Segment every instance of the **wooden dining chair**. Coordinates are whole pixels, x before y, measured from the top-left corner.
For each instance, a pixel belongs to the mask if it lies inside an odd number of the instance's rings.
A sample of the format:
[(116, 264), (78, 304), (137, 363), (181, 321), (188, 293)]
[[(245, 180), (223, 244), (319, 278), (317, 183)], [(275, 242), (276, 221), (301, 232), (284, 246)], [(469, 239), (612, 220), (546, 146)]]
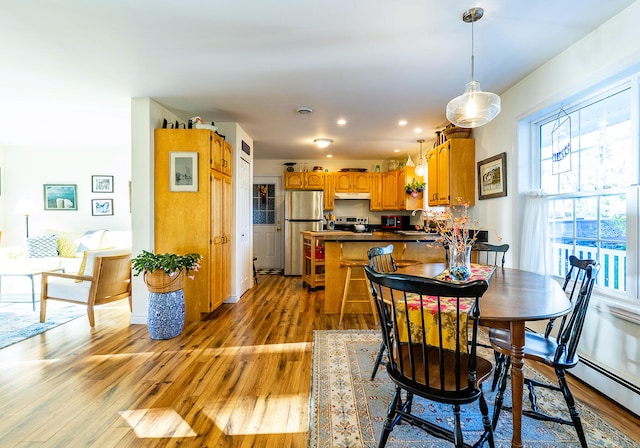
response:
[[(480, 299), (488, 287), (487, 281), (480, 280), (464, 283), (453, 283), (429, 278), (390, 273), (379, 273), (367, 265), (365, 272), (372, 285), (372, 292), (380, 313), (382, 331), (386, 333), (384, 340), (389, 343), (387, 370), (389, 376), (395, 385), (395, 390), (379, 440), (379, 447), (384, 447), (395, 425), (403, 421), (420, 428), (435, 437), (450, 441), (457, 447), (470, 446), (464, 443), (461, 420), (461, 406), (478, 401), (482, 417), (483, 432), (474, 446), (480, 446), (487, 440), (490, 447), (494, 447), (493, 431), (487, 403), (482, 391), (482, 382), (489, 378), (493, 369), (491, 361), (477, 355), (476, 348)], [(412, 405), (415, 396), (436, 402), (452, 405), (455, 426), (453, 430), (421, 417), (415, 411), (420, 407)], [(467, 317), (469, 312), (475, 317), (469, 346), (466, 340)], [(389, 313), (381, 312), (388, 307)]]
[(475, 242), (472, 247), (472, 262), (479, 264), (496, 266), (497, 267), (504, 267), (506, 254), (509, 249), (509, 244), (496, 245), (485, 243)]
[[(588, 448), (579, 413), (576, 408), (574, 399), (566, 379), (566, 371), (576, 366), (579, 361), (577, 350), (590, 300), (599, 269), (599, 262), (592, 260), (580, 260), (571, 255), (570, 260), (571, 267), (565, 281), (565, 290), (570, 291), (569, 295), (573, 305), (571, 313), (562, 317), (557, 329), (557, 337), (551, 336), (549, 327), (545, 334), (529, 331), (525, 331), (524, 359), (542, 363), (554, 368), (557, 378), (557, 385), (538, 381), (525, 377), (524, 383), (528, 386), (531, 410), (523, 410), (523, 414), (532, 418), (574, 426), (582, 448)], [(503, 366), (499, 378), (499, 387), (496, 396), (492, 425), (494, 429), (502, 408), (510, 363), (511, 344), (509, 330), (491, 329), (489, 335), (491, 344), (495, 351), (501, 353)], [(541, 387), (562, 393), (570, 415), (570, 420), (546, 414), (538, 408), (538, 398), (535, 393), (535, 387)], [(572, 272), (576, 272), (576, 277), (569, 278)]]
[[(393, 256), (394, 244), (390, 244), (385, 247), (373, 247), (368, 250), (369, 266), (377, 272), (382, 273), (394, 272), (397, 270), (397, 266)], [(373, 381), (375, 377), (380, 365), (386, 365), (386, 362), (383, 361), (385, 354), (389, 346), (391, 346), (390, 342), (386, 341), (386, 336), (391, 334), (391, 331), (386, 332), (382, 331), (383, 340), (382, 340), (378, 354), (376, 358), (370, 379)], [(389, 313), (388, 306), (383, 309), (378, 311), (379, 315), (380, 312)], [(381, 316), (379, 316), (380, 322), (384, 322)], [(391, 320), (387, 318), (386, 321), (390, 324)]]

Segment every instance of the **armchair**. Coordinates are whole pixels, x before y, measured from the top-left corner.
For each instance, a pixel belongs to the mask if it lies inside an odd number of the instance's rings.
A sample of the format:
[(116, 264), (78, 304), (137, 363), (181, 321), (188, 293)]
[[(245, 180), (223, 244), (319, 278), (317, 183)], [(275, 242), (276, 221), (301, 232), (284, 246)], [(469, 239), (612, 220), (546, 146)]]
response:
[(47, 272), (42, 273), (41, 304), (40, 321), (45, 323), (47, 300), (56, 300), (87, 305), (87, 309), (90, 326), (95, 327), (94, 306), (111, 302), (129, 297), (129, 304), (131, 309), (131, 252), (127, 250), (113, 250), (106, 250), (86, 251), (83, 266), (78, 274)]

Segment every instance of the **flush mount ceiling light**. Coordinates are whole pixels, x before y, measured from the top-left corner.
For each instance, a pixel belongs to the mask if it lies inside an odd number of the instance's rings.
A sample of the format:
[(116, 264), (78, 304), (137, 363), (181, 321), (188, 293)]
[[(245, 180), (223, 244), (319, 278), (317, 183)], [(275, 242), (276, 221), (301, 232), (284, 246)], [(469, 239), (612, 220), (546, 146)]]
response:
[(474, 78), (474, 44), (473, 23), (483, 18), (484, 10), (481, 8), (472, 8), (463, 13), (462, 18), (465, 23), (471, 23), (472, 35), (471, 44), (471, 80), (466, 86), (465, 92), (460, 96), (453, 99), (447, 104), (446, 111), (446, 116), (449, 121), (457, 126), (468, 128), (473, 128), (485, 125), (492, 120), (499, 114), (501, 107), (501, 101), (499, 96), (493, 93), (481, 91), (480, 84)]
[(313, 140), (317, 147), (322, 149), (328, 147), (333, 141), (332, 139), (326, 138), (318, 138)]
[(301, 107), (295, 110), (299, 114), (303, 115), (310, 114), (313, 112), (311, 108), (307, 107)]

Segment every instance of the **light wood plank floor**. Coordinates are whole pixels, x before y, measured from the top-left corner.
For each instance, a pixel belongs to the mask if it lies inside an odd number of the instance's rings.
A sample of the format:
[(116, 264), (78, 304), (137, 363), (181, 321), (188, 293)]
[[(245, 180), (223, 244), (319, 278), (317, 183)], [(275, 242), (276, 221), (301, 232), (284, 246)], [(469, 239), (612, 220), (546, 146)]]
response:
[[(90, 330), (87, 319), (81, 318), (0, 351), (0, 447), (260, 447), (306, 447), (312, 337), (315, 329), (338, 329), (338, 315), (323, 315), (324, 291), (310, 292), (301, 288), (301, 278), (260, 274), (258, 286), (246, 294), (238, 304), (226, 304), (201, 322), (187, 324), (183, 335), (167, 341), (151, 340), (144, 325), (129, 326), (129, 313), (126, 301), (97, 309), (95, 330)], [(576, 385), (573, 390), (609, 421), (640, 443), (640, 420), (582, 385)], [(371, 315), (349, 315), (345, 318), (344, 329), (376, 328)]]

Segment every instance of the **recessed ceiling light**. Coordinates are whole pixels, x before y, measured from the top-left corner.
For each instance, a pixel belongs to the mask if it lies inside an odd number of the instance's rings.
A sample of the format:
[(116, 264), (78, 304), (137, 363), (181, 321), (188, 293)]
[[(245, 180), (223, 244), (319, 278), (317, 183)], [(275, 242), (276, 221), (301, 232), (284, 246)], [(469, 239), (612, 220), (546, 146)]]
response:
[(400, 152), (400, 149), (394, 149), (395, 154), (396, 153)]
[(326, 157), (328, 158), (332, 158), (333, 157), (332, 154), (327, 154)]
[(346, 124), (346, 120), (342, 118), (337, 121), (337, 124), (342, 126)]
[(415, 128), (414, 131), (416, 133), (421, 133), (423, 132), (421, 128)]
[(405, 120), (400, 120), (398, 123), (399, 126), (405, 126), (407, 123), (407, 121)]
[(307, 107), (303, 107), (296, 109), (296, 111), (299, 114), (303, 115), (310, 114), (313, 112), (311, 108)]

